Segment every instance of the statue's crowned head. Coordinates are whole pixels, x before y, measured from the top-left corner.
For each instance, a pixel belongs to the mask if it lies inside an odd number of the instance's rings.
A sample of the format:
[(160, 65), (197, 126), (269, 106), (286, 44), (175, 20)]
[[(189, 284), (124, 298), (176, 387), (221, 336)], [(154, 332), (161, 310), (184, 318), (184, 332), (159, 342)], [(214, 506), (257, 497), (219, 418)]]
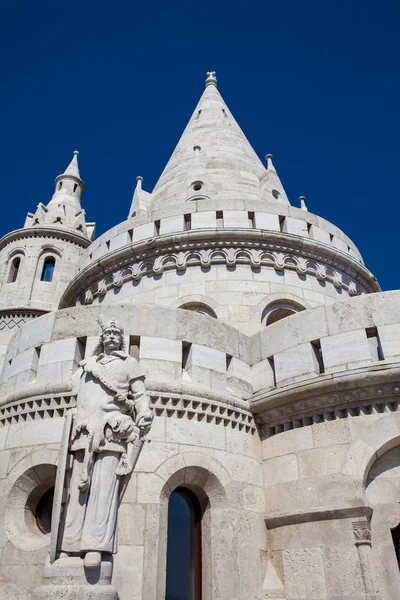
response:
[(99, 315), (98, 320), (101, 330), (101, 335), (93, 353), (95, 355), (107, 350), (120, 350), (125, 351), (125, 343), (123, 326), (114, 318), (107, 320), (104, 319), (103, 315)]

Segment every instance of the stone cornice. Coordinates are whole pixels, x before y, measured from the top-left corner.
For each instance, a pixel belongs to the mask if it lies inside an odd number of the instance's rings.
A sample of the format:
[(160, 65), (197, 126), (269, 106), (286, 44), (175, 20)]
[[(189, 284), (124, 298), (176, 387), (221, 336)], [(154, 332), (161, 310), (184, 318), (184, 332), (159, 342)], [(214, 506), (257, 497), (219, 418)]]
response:
[(283, 430), (301, 427), (325, 420), (332, 420), (360, 414), (368, 414), (397, 411), (400, 406), (400, 363), (383, 363), (379, 365), (347, 371), (330, 375), (322, 375), (315, 379), (255, 394), (251, 403), (253, 412), (257, 423), (262, 430), (265, 437)]
[[(195, 384), (191, 382), (173, 381), (163, 382), (146, 377), (146, 385), (151, 395), (166, 395), (180, 397), (184, 395), (188, 402), (192, 401), (205, 402), (216, 401), (234, 409), (244, 411), (250, 414), (250, 405), (247, 401), (226, 392), (211, 390), (203, 386)], [(70, 393), (74, 394), (73, 382), (70, 380), (65, 382), (42, 384), (35, 384), (2, 397), (0, 397), (0, 405), (1, 407), (21, 401), (29, 401), (37, 397), (49, 395), (61, 395)]]
[(41, 237), (59, 239), (65, 240), (76, 244), (86, 249), (91, 244), (91, 240), (86, 237), (66, 228), (46, 227), (39, 226), (37, 227), (32, 227), (17, 229), (7, 234), (0, 239), (0, 251), (8, 244), (13, 241), (26, 238), (36, 238)]
[(83, 269), (69, 285), (60, 303), (61, 308), (73, 305), (82, 294), (87, 295), (82, 303), (91, 304), (95, 295), (103, 295), (110, 289), (120, 287), (127, 281), (140, 279), (144, 275), (159, 275), (170, 269), (184, 270), (189, 266), (199, 266), (207, 268), (214, 264), (225, 264), (230, 267), (239, 264), (248, 264), (253, 268), (269, 266), (277, 270), (293, 269), (300, 275), (310, 274), (321, 280), (331, 281), (336, 287), (346, 289), (350, 295), (356, 295), (363, 291), (370, 292), (379, 291), (380, 287), (375, 278), (361, 263), (350, 256), (328, 245), (295, 235), (264, 230), (229, 228), (198, 230), (160, 236), (129, 245), (108, 253)]
[(0, 307), (0, 317), (13, 317), (17, 315), (20, 316), (25, 316), (38, 317), (51, 311), (47, 310), (21, 306), (11, 306), (9, 307)]
[(363, 517), (370, 518), (372, 514), (372, 508), (362, 504), (357, 505), (344, 504), (333, 506), (320, 506), (304, 510), (300, 510), (296, 512), (291, 511), (288, 513), (270, 514), (265, 520), (266, 527), (269, 530), (281, 527), (326, 520), (357, 518)]
[[(189, 388), (189, 395), (182, 384), (180, 392), (170, 392), (171, 385), (155, 385), (151, 383), (147, 390), (155, 415), (178, 419), (184, 419), (207, 422), (239, 429), (251, 434), (256, 434), (256, 427), (252, 415), (246, 406), (246, 402), (234, 399), (226, 402), (228, 394), (213, 394), (213, 398), (203, 391), (199, 397), (193, 394), (194, 390)], [(13, 394), (0, 400), (0, 427), (11, 426), (22, 422), (61, 417), (65, 416), (67, 410), (76, 406), (76, 392), (71, 384), (65, 383), (55, 385), (35, 386), (30, 390), (25, 390), (25, 394)], [(160, 391), (155, 390), (159, 387)]]

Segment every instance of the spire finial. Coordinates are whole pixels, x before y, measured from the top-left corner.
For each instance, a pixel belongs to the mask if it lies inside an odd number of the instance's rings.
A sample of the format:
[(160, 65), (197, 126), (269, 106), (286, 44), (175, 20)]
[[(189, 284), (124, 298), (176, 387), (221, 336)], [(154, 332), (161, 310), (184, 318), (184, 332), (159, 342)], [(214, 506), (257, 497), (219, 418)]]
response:
[(267, 154), (265, 157), (265, 158), (267, 162), (267, 169), (274, 169), (274, 164), (273, 166), (272, 159), (273, 155), (271, 154)]
[(298, 199), (300, 203), (300, 208), (305, 211), (308, 211), (305, 201), (305, 196), (300, 196)]
[(205, 86), (208, 87), (209, 85), (213, 85), (216, 87), (217, 87), (217, 83), (216, 72), (214, 71), (210, 71), (208, 72), (207, 73), (207, 77), (205, 82)]
[(142, 176), (137, 176), (136, 178), (137, 184), (137, 188), (142, 189), (142, 183), (144, 179)]
[(74, 150), (73, 153), (74, 156), (79, 156), (79, 151), (78, 150)]

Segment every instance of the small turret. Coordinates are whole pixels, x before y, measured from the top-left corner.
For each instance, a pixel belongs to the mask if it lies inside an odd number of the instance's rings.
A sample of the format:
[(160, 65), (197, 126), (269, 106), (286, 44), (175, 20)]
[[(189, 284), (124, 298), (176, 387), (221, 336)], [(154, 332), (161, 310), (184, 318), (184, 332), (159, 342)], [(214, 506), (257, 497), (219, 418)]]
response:
[(80, 176), (78, 164), (78, 152), (75, 151), (72, 159), (66, 170), (55, 179), (55, 191), (47, 206), (40, 202), (35, 213), (28, 213), (24, 227), (9, 233), (0, 240), (0, 330), (7, 330), (41, 314), (55, 309), (65, 289), (76, 274), (83, 249), (87, 248), (93, 239), (95, 223), (85, 223), (85, 214), (81, 207), (80, 198), (85, 186)]
[(290, 204), (283, 186), (272, 161), (272, 154), (267, 154), (265, 158), (267, 163), (267, 168), (260, 180), (261, 192), (261, 197), (267, 201), (278, 202), (282, 202), (286, 204)]
[(93, 231), (92, 223), (88, 228), (85, 219), (85, 214), (81, 206), (81, 195), (85, 188), (84, 183), (80, 175), (78, 163), (79, 151), (74, 151), (72, 159), (65, 171), (56, 177), (55, 182), (55, 191), (50, 201), (46, 206), (40, 202), (35, 213), (29, 213), (25, 223), (25, 227), (43, 226), (61, 226), (76, 231), (82, 235), (91, 238)]

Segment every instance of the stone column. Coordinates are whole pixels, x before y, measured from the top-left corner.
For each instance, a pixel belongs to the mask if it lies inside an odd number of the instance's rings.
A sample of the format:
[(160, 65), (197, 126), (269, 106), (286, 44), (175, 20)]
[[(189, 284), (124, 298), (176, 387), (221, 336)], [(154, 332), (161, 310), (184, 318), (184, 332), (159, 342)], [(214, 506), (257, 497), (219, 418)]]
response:
[(353, 527), (353, 532), (355, 539), (355, 544), (357, 548), (364, 587), (365, 597), (369, 600), (379, 600), (379, 595), (376, 589), (373, 574), (373, 568), (371, 542), (371, 531), (369, 523), (366, 518), (352, 523)]

